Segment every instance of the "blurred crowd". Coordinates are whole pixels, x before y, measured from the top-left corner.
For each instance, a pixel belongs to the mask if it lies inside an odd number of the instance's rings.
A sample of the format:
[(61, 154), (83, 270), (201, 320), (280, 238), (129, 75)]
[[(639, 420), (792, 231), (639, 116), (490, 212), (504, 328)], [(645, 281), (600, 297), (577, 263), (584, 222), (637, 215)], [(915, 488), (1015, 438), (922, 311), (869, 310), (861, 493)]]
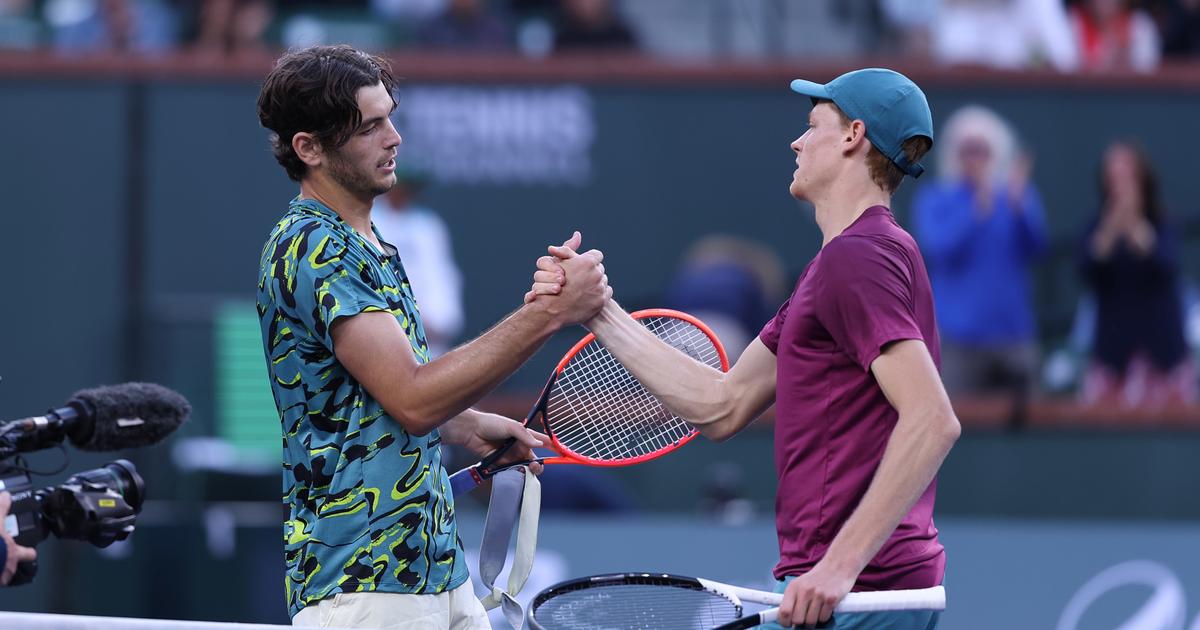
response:
[(1048, 68), (1066, 72), (1100, 72), (1117, 70), (1152, 71), (1165, 59), (1195, 58), (1200, 52), (1200, 2), (1193, 0), (882, 0), (878, 3), (881, 38), (892, 51), (911, 56), (926, 57), (947, 65), (970, 65), (1008, 69)]
[(52, 49), (67, 52), (112, 51), (147, 54), (178, 50), (207, 54), (234, 55), (316, 43), (344, 42), (375, 50), (415, 49), (513, 53), (533, 57), (580, 51), (637, 51), (665, 57), (806, 57), (901, 56), (942, 65), (966, 65), (1009, 69), (1050, 68), (1065, 72), (1152, 71), (1165, 60), (1193, 58), (1200, 54), (1200, 0), (638, 0), (225, 0), (0, 0), (0, 49), (23, 50)]
[(1075, 258), (1082, 293), (1069, 342), (1060, 347), (1041, 348), (1030, 275), (1047, 248), (1046, 210), (1030, 175), (1034, 158), (1022, 148), (1009, 124), (993, 111), (975, 104), (954, 112), (943, 125), (937, 154), (938, 180), (920, 187), (913, 202), (913, 228), (926, 260), (934, 290), (943, 351), (943, 377), (951, 395), (1002, 393), (1014, 397), (1014, 417), (1021, 418), (1023, 406), (1038, 389), (1074, 389), (1083, 403), (1150, 411), (1169, 405), (1196, 403), (1197, 387), (1193, 343), (1187, 338), (1191, 287), (1181, 271), (1181, 230), (1166, 208), (1152, 161), (1136, 139), (1113, 139), (1096, 162), (1098, 204), (1078, 230)]
[(633, 30), (609, 0), (86, 0), (0, 0), (0, 49), (50, 49), (76, 53), (96, 51), (153, 54), (177, 50), (225, 56), (233, 56), (318, 43), (350, 43), (375, 50), (412, 48), (441, 51), (492, 52), (519, 51), (532, 57), (583, 49), (628, 50), (638, 47)]

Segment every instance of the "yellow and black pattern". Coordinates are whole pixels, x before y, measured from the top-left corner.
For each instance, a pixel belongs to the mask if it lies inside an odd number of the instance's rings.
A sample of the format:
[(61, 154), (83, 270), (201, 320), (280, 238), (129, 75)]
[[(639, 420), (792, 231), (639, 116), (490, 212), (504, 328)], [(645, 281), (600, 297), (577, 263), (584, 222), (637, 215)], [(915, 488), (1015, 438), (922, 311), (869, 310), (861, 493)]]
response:
[(463, 584), (468, 576), (454, 518), (453, 498), (441, 459), (437, 430), (419, 438), (406, 432), (335, 359), (329, 327), (337, 318), (370, 311), (393, 313), (407, 334), (419, 362), (429, 361), (424, 331), (403, 267), (396, 254), (382, 255), (330, 209), (316, 201), (297, 199), (274, 229), (261, 254), (258, 305), (271, 384), (283, 427), (283, 500), (290, 513), (285, 527), (286, 591), (290, 614), (337, 592), (373, 591), (407, 593), (438, 593)]

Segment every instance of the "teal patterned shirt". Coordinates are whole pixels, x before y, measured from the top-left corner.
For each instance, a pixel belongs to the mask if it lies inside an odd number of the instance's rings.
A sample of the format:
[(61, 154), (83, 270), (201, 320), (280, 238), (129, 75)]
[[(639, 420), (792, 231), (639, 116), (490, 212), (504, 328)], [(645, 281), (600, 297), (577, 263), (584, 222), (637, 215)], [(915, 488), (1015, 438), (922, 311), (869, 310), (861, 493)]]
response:
[(273, 230), (262, 252), (257, 302), (272, 389), (283, 427), (283, 501), (290, 513), (284, 528), (288, 614), (339, 592), (440, 593), (465, 583), (468, 573), (455, 522), (453, 498), (441, 460), (438, 430), (421, 437), (408, 434), (336, 359), (329, 330), (335, 319), (372, 311), (388, 311), (395, 316), (407, 334), (419, 362), (429, 361), (423, 326), (404, 269), (393, 247), (384, 255), (330, 209), (317, 201), (297, 198)]

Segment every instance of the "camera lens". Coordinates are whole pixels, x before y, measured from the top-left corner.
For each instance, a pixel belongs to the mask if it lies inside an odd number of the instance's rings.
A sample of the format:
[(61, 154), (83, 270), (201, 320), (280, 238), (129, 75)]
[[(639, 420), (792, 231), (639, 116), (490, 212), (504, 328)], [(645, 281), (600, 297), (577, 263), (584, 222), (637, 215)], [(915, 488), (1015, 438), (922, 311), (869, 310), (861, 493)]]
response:
[(86, 481), (96, 485), (110, 488), (120, 494), (135, 512), (140, 510), (144, 497), (144, 482), (132, 463), (123, 459), (118, 459), (99, 468), (79, 473), (68, 479), (67, 483)]

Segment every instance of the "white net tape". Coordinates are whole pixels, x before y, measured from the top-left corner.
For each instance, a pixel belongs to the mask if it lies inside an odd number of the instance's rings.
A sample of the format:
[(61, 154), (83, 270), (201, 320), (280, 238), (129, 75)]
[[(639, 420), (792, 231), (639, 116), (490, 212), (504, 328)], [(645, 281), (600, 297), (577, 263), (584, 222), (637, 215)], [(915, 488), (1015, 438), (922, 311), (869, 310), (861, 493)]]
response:
[(110, 617), (29, 613), (0, 612), (0, 627), (4, 630), (286, 630), (292, 630), (293, 626), (188, 621)]

